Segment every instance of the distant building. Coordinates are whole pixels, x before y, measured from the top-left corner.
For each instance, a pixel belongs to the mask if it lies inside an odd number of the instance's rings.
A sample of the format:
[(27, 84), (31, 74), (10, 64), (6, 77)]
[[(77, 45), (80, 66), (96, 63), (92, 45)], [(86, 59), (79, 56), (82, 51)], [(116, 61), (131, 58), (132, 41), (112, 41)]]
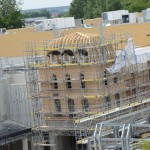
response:
[(26, 18), (24, 19), (26, 27), (27, 26), (33, 26), (35, 22), (35, 21), (39, 20), (43, 20), (48, 18), (46, 17), (37, 17), (33, 18)]
[(67, 17), (63, 18), (58, 18), (50, 19), (36, 20), (35, 23), (35, 30), (38, 31), (46, 31), (54, 29), (59, 29), (74, 28), (75, 26), (75, 21), (74, 17)]
[(109, 23), (107, 22), (112, 23), (118, 24), (116, 23), (122, 23), (122, 18), (123, 20), (122, 16), (125, 15), (129, 14), (129, 11), (127, 10), (116, 10), (118, 11), (114, 11), (106, 12), (102, 13), (102, 18), (104, 23)]
[(150, 20), (150, 8), (147, 9), (142, 11), (144, 18), (144, 20), (145, 22), (149, 22)]
[(0, 28), (0, 34), (5, 34), (6, 32), (6, 28)]
[(75, 26), (78, 27), (83, 27), (84, 26), (84, 22), (83, 19), (75, 19)]
[(144, 21), (143, 14), (142, 16), (140, 15), (139, 17), (139, 13), (135, 12), (133, 13), (129, 13), (129, 11), (127, 10), (116, 10), (118, 11), (114, 11), (106, 12), (102, 13), (102, 19), (104, 26), (112, 25), (115, 24), (130, 23), (143, 23)]

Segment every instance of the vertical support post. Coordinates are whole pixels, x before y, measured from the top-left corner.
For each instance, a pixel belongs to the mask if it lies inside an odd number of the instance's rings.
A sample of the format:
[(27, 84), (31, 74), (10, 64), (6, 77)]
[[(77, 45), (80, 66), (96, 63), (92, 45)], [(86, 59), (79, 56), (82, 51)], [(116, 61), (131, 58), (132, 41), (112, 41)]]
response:
[(125, 150), (124, 141), (125, 128), (125, 124), (124, 123), (122, 130), (121, 140), (122, 146), (122, 150)]
[(100, 30), (100, 47), (102, 48), (101, 53), (103, 61), (104, 60), (106, 60), (106, 51), (104, 47), (104, 29), (103, 31), (104, 27), (103, 29), (103, 23), (100, 23), (99, 32)]
[(102, 45), (104, 42), (104, 34), (103, 27), (103, 23), (100, 23), (100, 29), (99, 27), (100, 33), (100, 39)]
[(2, 66), (2, 58), (0, 58), (0, 78), (3, 79), (3, 75)]
[(98, 125), (96, 123), (96, 125), (93, 137), (94, 141), (94, 149), (97, 150), (97, 148), (96, 137)]
[(150, 112), (149, 110), (147, 117), (147, 123), (150, 124)]
[(28, 150), (28, 142), (27, 137), (23, 139), (22, 138), (22, 142), (23, 150)]
[(91, 150), (91, 138), (88, 138), (88, 150)]
[(114, 128), (114, 134), (115, 138), (118, 138), (119, 136), (119, 128), (120, 127), (116, 126)]
[(57, 145), (56, 140), (57, 136), (52, 132), (50, 133), (49, 134), (49, 142), (51, 146), (50, 147), (51, 150), (57, 150), (56, 143)]
[(52, 24), (52, 36), (54, 40), (57, 36), (56, 33), (56, 28), (55, 24)]
[(100, 124), (99, 127), (99, 131), (97, 139), (98, 137), (98, 146), (99, 150), (101, 150), (103, 149), (102, 146), (103, 148), (102, 143), (102, 139), (101, 141), (102, 137), (101, 134), (102, 136), (102, 132), (103, 124)]
[(127, 128), (126, 141), (126, 149), (129, 150), (130, 150), (129, 140), (129, 136), (131, 127), (130, 123)]

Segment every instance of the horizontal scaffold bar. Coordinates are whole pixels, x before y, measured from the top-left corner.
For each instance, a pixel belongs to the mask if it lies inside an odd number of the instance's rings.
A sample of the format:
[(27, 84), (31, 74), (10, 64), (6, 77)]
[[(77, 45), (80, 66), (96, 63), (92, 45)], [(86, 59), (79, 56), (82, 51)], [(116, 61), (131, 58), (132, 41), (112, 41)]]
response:
[(118, 112), (122, 110), (124, 110), (130, 108), (134, 106), (137, 106), (145, 103), (150, 102), (150, 98), (148, 99), (141, 100), (138, 102), (131, 103), (127, 105), (126, 105), (113, 109), (102, 112), (96, 113), (90, 116), (75, 120), (75, 123), (82, 123), (88, 121), (93, 120), (100, 117), (113, 113)]
[[(95, 65), (99, 63), (93, 62), (85, 62), (79, 63), (81, 62), (77, 63), (69, 63), (55, 64), (47, 64), (43, 63), (31, 64), (27, 66), (32, 67), (38, 67), (36, 68), (45, 67), (55, 67), (70, 66), (80, 66), (78, 65), (83, 66)], [(110, 59), (112, 60), (106, 60), (107, 63), (110, 63), (114, 61), (114, 59)], [(101, 64), (99, 62), (100, 66)]]

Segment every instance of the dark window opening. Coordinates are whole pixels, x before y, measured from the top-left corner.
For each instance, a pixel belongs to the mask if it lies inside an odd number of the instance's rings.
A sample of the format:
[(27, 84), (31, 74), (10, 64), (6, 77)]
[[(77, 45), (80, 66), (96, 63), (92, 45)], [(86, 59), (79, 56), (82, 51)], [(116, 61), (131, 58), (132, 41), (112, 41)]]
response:
[(108, 110), (111, 109), (111, 100), (109, 96), (107, 96), (105, 97), (106, 105), (106, 106)]
[(68, 88), (72, 88), (71, 84), (71, 80), (70, 75), (66, 74), (66, 87)]
[(114, 77), (114, 83), (117, 83), (118, 82), (118, 78), (116, 77)]
[(148, 69), (149, 77), (149, 82), (150, 80), (150, 69)]
[(74, 106), (74, 100), (70, 99), (68, 99), (68, 108), (69, 112), (74, 112), (75, 111)]
[(84, 24), (84, 22), (82, 18), (81, 20), (81, 24)]
[(117, 107), (120, 107), (120, 95), (121, 94), (117, 93), (116, 92), (115, 97)]
[(129, 23), (129, 15), (122, 15), (122, 22), (125, 23)]
[(81, 88), (85, 88), (85, 82), (83, 81), (84, 79), (84, 74), (82, 72), (80, 75), (81, 84)]
[(146, 62), (148, 63), (148, 67), (150, 67), (150, 61)]
[(135, 74), (133, 73), (131, 73), (131, 77), (134, 78), (135, 78)]
[(104, 81), (104, 85), (108, 85), (108, 82), (106, 78)]
[(132, 89), (132, 95), (136, 95), (136, 89)]
[(54, 101), (55, 105), (55, 109), (57, 112), (61, 112), (61, 103), (59, 99), (57, 99)]
[(105, 69), (103, 77), (106, 78), (107, 76), (107, 71)]
[(83, 111), (87, 111), (85, 112), (89, 111), (89, 103), (87, 99), (83, 99), (82, 102), (82, 107)]
[(52, 77), (53, 84), (51, 85), (53, 85), (53, 89), (58, 89), (57, 77), (58, 76), (54, 75)]

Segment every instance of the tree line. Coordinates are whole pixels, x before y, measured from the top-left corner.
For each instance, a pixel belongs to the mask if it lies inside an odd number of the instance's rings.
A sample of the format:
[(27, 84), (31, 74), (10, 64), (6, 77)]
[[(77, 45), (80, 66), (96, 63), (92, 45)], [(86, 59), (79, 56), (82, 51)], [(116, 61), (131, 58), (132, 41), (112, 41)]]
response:
[(32, 11), (28, 12), (27, 12), (23, 14), (23, 18), (28, 18), (41, 17), (45, 17), (50, 18), (51, 16), (49, 11), (45, 9), (43, 9), (37, 12), (30, 12)]
[[(150, 0), (73, 0), (71, 4), (69, 12), (64, 14), (60, 14), (60, 17), (65, 16), (65, 17), (69, 16), (73, 16), (76, 18), (81, 18), (88, 19), (93, 18), (100, 17), (102, 12), (117, 10), (124, 9), (128, 10), (131, 12), (140, 12), (140, 11), (150, 7)], [(44, 17), (50, 18), (50, 13), (46, 10), (42, 10), (38, 12), (31, 12), (23, 14), (21, 13), (20, 4), (16, 3), (20, 0), (0, 0), (0, 28), (5, 28), (10, 29), (17, 28), (21, 28), (24, 24), (23, 18), (37, 17), (41, 17), (46, 16)]]
[(16, 1), (17, 0), (0, 0), (0, 28), (8, 28), (6, 29), (21, 28), (24, 24), (22, 18), (22, 16), (19, 6)]
[(23, 27), (24, 25), (24, 18), (41, 17), (45, 17), (49, 18), (51, 17), (49, 11), (45, 10), (44, 9), (38, 12), (31, 12), (23, 14), (21, 12), (21, 3), (16, 3), (19, 1), (17, 0), (0, 0), (0, 28), (12, 29), (19, 28)]
[(98, 17), (100, 17), (102, 12), (112, 11), (117, 10), (126, 9), (124, 10), (129, 10), (129, 12), (140, 12), (145, 9), (150, 7), (150, 0), (73, 0), (71, 4), (69, 12), (69, 16), (73, 16), (77, 19), (78, 18), (90, 19)]

